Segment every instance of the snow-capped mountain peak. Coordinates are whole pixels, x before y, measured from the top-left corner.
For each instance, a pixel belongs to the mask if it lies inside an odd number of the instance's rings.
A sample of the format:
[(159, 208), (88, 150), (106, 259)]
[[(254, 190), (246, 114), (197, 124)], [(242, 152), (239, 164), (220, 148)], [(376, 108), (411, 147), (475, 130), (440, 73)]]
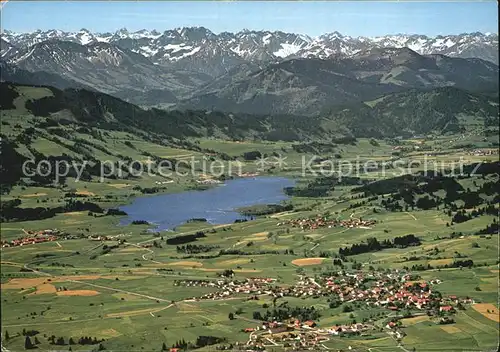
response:
[[(110, 43), (142, 55), (156, 64), (162, 65), (180, 62), (184, 60), (217, 60), (227, 66), (229, 61), (235, 64), (243, 62), (277, 62), (285, 59), (314, 57), (324, 59), (340, 56), (352, 56), (359, 52), (375, 48), (409, 48), (420, 54), (441, 54), (449, 56), (469, 58), (479, 58), (498, 63), (498, 35), (493, 33), (466, 33), (454, 35), (441, 35), (433, 37), (414, 34), (399, 34), (370, 37), (351, 37), (335, 31), (312, 38), (306, 35), (276, 31), (261, 31), (245, 29), (236, 33), (224, 32), (216, 34), (204, 27), (182, 27), (162, 32), (144, 29), (133, 31), (123, 28), (111, 33), (99, 33), (83, 28), (76, 32), (67, 32), (55, 29), (44, 31), (39, 30), (28, 33), (15, 33), (6, 29), (1, 34), (2, 44), (1, 56), (5, 59), (37, 43), (49, 40), (69, 41), (83, 45), (89, 45), (95, 43)], [(222, 72), (232, 67), (225, 67)]]

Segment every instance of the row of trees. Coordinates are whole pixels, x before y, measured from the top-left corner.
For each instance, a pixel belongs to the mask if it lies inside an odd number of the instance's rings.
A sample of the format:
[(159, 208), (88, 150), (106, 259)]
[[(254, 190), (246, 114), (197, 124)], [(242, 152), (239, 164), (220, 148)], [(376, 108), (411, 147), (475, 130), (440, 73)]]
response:
[[(172, 346), (172, 348), (176, 348), (184, 350), (194, 349), (212, 345), (222, 343), (227, 341), (227, 339), (214, 336), (198, 336), (194, 343), (184, 341), (184, 339), (176, 341)], [(166, 343), (162, 343), (162, 351), (166, 351), (167, 349)]]
[(221, 246), (215, 245), (201, 245), (189, 244), (187, 245), (181, 246), (177, 246), (176, 249), (177, 252), (180, 253), (192, 254), (203, 253), (209, 252), (220, 247)]
[(296, 307), (282, 306), (282, 307), (271, 309), (273, 310), (266, 310), (263, 314), (259, 311), (253, 311), (253, 319), (257, 320), (266, 321), (275, 321), (273, 320), (282, 321), (293, 317), (302, 321), (310, 320), (314, 320), (318, 319), (321, 315), (319, 311), (314, 308), (314, 306), (308, 307)]
[(55, 208), (35, 207), (37, 208), (20, 207), (21, 202), (18, 198), (10, 201), (4, 202), (1, 203), (2, 211), (0, 216), (0, 220), (5, 222), (12, 221), (25, 221), (47, 219), (55, 216), (56, 214), (61, 213), (77, 211), (90, 211), (96, 213), (103, 213), (104, 211), (100, 206), (94, 203), (77, 200), (69, 199), (64, 206), (54, 207)]
[(488, 215), (498, 216), (500, 210), (493, 205), (494, 204), (490, 204), (486, 206), (481, 208), (475, 209), (469, 212), (464, 209), (460, 209), (454, 214), (452, 218), (452, 222), (457, 223), (461, 223), (485, 214)]
[(500, 229), (499, 230), (499, 225), (496, 221), (496, 219), (494, 219), (492, 224), (486, 226), (485, 228), (478, 231), (477, 234), (481, 235), (488, 234), (498, 234)]
[[(51, 335), (47, 340), (51, 345), (56, 345), (60, 346), (69, 345), (75, 345), (78, 343), (80, 345), (94, 345), (99, 344), (98, 350), (100, 351), (105, 349), (101, 342), (105, 340), (101, 339), (93, 338), (86, 336), (80, 338), (77, 343), (76, 343), (72, 337), (70, 337), (67, 344), (64, 337), (56, 337), (55, 335)], [(23, 334), (25, 337), (25, 343), (24, 345), (25, 349), (36, 349), (40, 342), (36, 335), (28, 332), (24, 333), (23, 330)], [(7, 341), (11, 338), (7, 330), (5, 333), (5, 340)]]
[(354, 244), (350, 247), (340, 248), (339, 253), (340, 256), (347, 256), (370, 252), (382, 250), (388, 248), (405, 248), (409, 246), (417, 246), (421, 244), (420, 239), (412, 234), (402, 236), (400, 237), (396, 237), (391, 241), (387, 239), (381, 242), (380, 242), (375, 238), (368, 238), (366, 243)]
[(199, 238), (201, 238), (206, 237), (205, 233), (201, 231), (199, 231), (193, 234), (182, 235), (167, 239), (166, 242), (169, 245), (177, 245), (184, 244), (195, 241)]
[[(414, 271), (420, 271), (431, 270), (437, 268), (470, 268), (474, 266), (475, 265), (472, 259), (466, 259), (464, 260), (455, 260), (453, 263), (435, 267), (428, 264), (427, 265), (419, 264), (412, 265), (411, 270)], [(410, 270), (410, 268), (405, 266), (404, 269), (406, 270)]]
[[(273, 254), (281, 254), (281, 253), (285, 254), (285, 251), (271, 250), (262, 250), (250, 251), (246, 251), (239, 249), (223, 249), (219, 251), (219, 255), (252, 255)], [(253, 242), (248, 242), (247, 245), (249, 247), (253, 246)], [(288, 253), (291, 254), (293, 253), (293, 250), (288, 250)]]
[(96, 337), (84, 336), (80, 337), (76, 343), (72, 336), (69, 338), (67, 344), (66, 342), (64, 338), (65, 337), (56, 337), (55, 335), (51, 335), (48, 339), (48, 343), (55, 345), (67, 345), (65, 344), (74, 345), (78, 344), (81, 345), (95, 345), (100, 343), (104, 341), (104, 339), (97, 339)]
[(240, 213), (246, 216), (257, 216), (273, 214), (286, 211), (290, 211), (294, 208), (292, 204), (280, 205), (282, 204), (267, 204), (269, 205), (255, 206), (249, 207), (241, 210)]

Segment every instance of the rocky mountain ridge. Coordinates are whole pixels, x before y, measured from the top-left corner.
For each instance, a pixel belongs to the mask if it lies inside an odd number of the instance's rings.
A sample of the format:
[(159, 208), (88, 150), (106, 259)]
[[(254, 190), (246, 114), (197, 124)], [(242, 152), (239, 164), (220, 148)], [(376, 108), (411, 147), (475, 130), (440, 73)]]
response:
[(498, 63), (498, 34), (468, 33), (430, 37), (422, 35), (397, 34), (374, 37), (352, 37), (335, 32), (324, 34), (314, 38), (304, 35), (279, 31), (256, 31), (244, 30), (236, 33), (224, 32), (217, 34), (203, 27), (184, 27), (162, 32), (145, 30), (131, 32), (124, 28), (112, 33), (98, 33), (83, 29), (77, 32), (66, 32), (58, 30), (38, 31), (27, 33), (16, 33), (6, 30), (2, 31), (2, 57), (6, 58), (15, 54), (17, 50), (29, 47), (40, 42), (54, 39), (73, 42), (83, 45), (101, 42), (115, 44), (122, 48), (130, 50), (149, 58), (154, 62), (160, 64), (174, 63), (188, 58), (214, 55), (220, 59), (230, 60), (235, 57), (245, 61), (263, 61), (270, 62), (293, 58), (327, 58), (338, 55), (349, 56), (361, 51), (373, 48), (407, 47), (421, 54), (442, 54), (447, 56), (468, 58), (475, 57)]

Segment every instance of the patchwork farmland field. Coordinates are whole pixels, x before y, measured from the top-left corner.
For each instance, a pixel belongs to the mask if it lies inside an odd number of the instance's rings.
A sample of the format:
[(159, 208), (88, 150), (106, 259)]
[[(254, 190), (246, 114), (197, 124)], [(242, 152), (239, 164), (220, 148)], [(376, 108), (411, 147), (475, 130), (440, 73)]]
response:
[[(28, 339), (41, 351), (62, 350), (159, 351), (167, 349), (282, 351), (322, 350), (341, 351), (492, 351), (498, 346), (498, 162), (488, 145), (495, 142), (492, 136), (483, 137), (482, 131), (404, 139), (357, 138), (330, 142), (265, 142), (202, 137), (161, 139), (151, 135), (94, 127), (90, 132), (60, 124), (57, 138), (39, 125), (27, 145), (20, 143), (15, 152), (70, 156), (84, 160), (88, 150), (98, 159), (118, 161), (124, 154), (135, 160), (155, 159), (239, 161), (243, 173), (232, 178), (287, 177), (296, 181), (294, 187), (284, 190), (289, 198), (281, 204), (243, 204), (248, 217), (229, 223), (194, 218), (170, 231), (158, 231), (159, 218), (121, 225), (127, 215), (119, 211), (118, 206), (169, 193), (194, 192), (225, 186), (215, 182), (232, 182), (228, 174), (215, 179), (182, 165), (181, 170), (189, 175), (166, 177), (151, 176), (97, 179), (95, 175), (80, 181), (69, 175), (62, 184), (36, 184), (27, 179), (14, 185), (2, 197), (1, 249), (2, 351), (24, 351)], [(423, 174), (420, 165), (411, 175), (394, 168), (359, 168), (353, 176), (316, 175), (329, 161), (358, 162), (372, 159), (381, 162), (424, 160), (428, 157), (449, 167), (456, 160), (467, 156), (467, 164), (483, 162), (481, 172), (453, 177)], [(33, 119), (20, 112), (15, 124), (4, 125), (7, 136), (22, 141)], [(34, 220), (30, 209), (59, 209)], [(258, 155), (271, 158), (271, 162), (261, 169), (254, 158)], [(315, 154), (318, 160), (303, 171), (301, 162)], [(286, 157), (286, 165), (275, 162), (277, 157)], [(214, 203), (210, 210), (224, 212)], [(474, 147), (459, 146), (467, 141)]]

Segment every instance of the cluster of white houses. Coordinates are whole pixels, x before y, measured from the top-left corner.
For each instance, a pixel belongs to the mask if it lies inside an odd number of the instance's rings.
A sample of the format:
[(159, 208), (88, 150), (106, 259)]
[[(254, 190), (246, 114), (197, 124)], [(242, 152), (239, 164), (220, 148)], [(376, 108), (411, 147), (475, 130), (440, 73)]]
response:
[(374, 220), (365, 220), (354, 218), (343, 220), (329, 219), (323, 216), (319, 216), (315, 218), (302, 218), (285, 221), (277, 224), (279, 226), (288, 225), (299, 228), (303, 230), (312, 230), (325, 227), (328, 228), (338, 227), (351, 228), (369, 228), (377, 222)]
[(2, 240), (1, 243), (2, 248), (21, 246), (42, 243), (50, 241), (55, 241), (59, 238), (57, 237), (63, 233), (57, 229), (45, 229), (47, 230), (35, 231), (25, 231), (27, 235), (13, 240), (8, 241), (6, 240)]
[(456, 296), (444, 297), (433, 293), (432, 286), (441, 282), (438, 280), (433, 280), (429, 282), (423, 281), (411, 281), (411, 275), (396, 272), (386, 273), (375, 272), (369, 273), (359, 273), (351, 274), (340, 272), (338, 274), (323, 278), (323, 280), (318, 284), (330, 294), (334, 293), (338, 295), (340, 301), (345, 302), (361, 301), (369, 305), (386, 307), (392, 310), (398, 310), (404, 308), (408, 308), (422, 310), (432, 308), (439, 309), (439, 311), (451, 311), (452, 304), (469, 304), (474, 303), (470, 297), (460, 298)]
[(484, 156), (495, 155), (499, 153), (498, 149), (475, 149), (466, 152), (467, 155), (478, 156)]
[[(436, 311), (440, 313), (441, 321), (449, 319), (448, 314), (452, 314), (459, 304), (466, 304), (475, 303), (469, 298), (460, 298), (454, 295), (443, 297), (439, 294), (433, 293), (432, 286), (440, 284), (440, 280), (423, 281), (402, 272), (393, 271), (391, 272), (351, 273), (339, 272), (333, 275), (322, 277), (302, 277), (292, 286), (279, 287), (275, 285), (270, 287), (271, 294), (275, 297), (298, 296), (335, 295), (343, 302), (362, 301), (369, 305), (384, 306), (393, 310), (408, 308), (412, 310), (427, 309), (431, 306)], [(287, 348), (305, 350), (330, 349), (323, 345), (331, 338), (337, 336), (362, 335), (368, 335), (375, 331), (380, 332), (379, 327), (370, 323), (358, 323), (354, 321), (350, 324), (319, 326), (313, 320), (301, 321), (293, 317), (282, 321), (265, 321), (254, 327), (248, 327), (242, 330), (250, 335), (246, 345), (250, 350), (262, 350), (272, 346), (281, 346)], [(384, 327), (386, 332), (398, 340), (405, 335), (400, 321), (401, 315), (397, 315), (388, 320)]]
[(268, 294), (272, 293), (270, 287), (276, 280), (272, 278), (249, 278), (245, 280), (221, 280), (223, 279), (215, 280), (181, 280), (173, 282), (175, 286), (198, 287), (206, 287), (218, 289), (218, 291), (207, 293), (199, 297), (192, 298), (198, 300), (203, 299), (210, 299), (215, 300), (229, 297), (238, 294), (251, 294), (255, 295)]
[(275, 321), (271, 322), (265, 322), (261, 325), (255, 327), (244, 328), (244, 332), (250, 333), (248, 341), (246, 345), (251, 348), (265, 349), (266, 347), (277, 346), (302, 350), (309, 349), (324, 349), (322, 344), (330, 339), (330, 336), (336, 336), (359, 335), (375, 328), (371, 325), (358, 323), (350, 324), (336, 325), (324, 328), (319, 328), (314, 321), (309, 320), (301, 322), (300, 320), (291, 318), (288, 321), (280, 322)]
[(411, 281), (411, 275), (395, 271), (390, 273), (380, 272), (363, 273), (365, 272), (349, 273), (341, 271), (333, 275), (315, 278), (303, 276), (293, 285), (276, 285), (276, 280), (271, 278), (251, 278), (244, 280), (222, 279), (212, 281), (208, 280), (188, 280), (176, 281), (175, 285), (182, 286), (213, 287), (214, 291), (192, 299), (200, 300), (205, 299), (217, 300), (241, 294), (258, 295), (267, 295), (273, 297), (308, 297), (315, 298), (323, 296), (337, 296), (340, 302), (362, 302), (367, 305), (383, 307), (396, 311), (404, 308), (421, 310), (432, 309), (441, 312), (452, 312), (457, 304), (470, 304), (474, 303), (470, 297), (460, 298), (454, 296), (444, 297), (433, 293), (432, 285), (439, 284), (440, 280), (424, 281)]

